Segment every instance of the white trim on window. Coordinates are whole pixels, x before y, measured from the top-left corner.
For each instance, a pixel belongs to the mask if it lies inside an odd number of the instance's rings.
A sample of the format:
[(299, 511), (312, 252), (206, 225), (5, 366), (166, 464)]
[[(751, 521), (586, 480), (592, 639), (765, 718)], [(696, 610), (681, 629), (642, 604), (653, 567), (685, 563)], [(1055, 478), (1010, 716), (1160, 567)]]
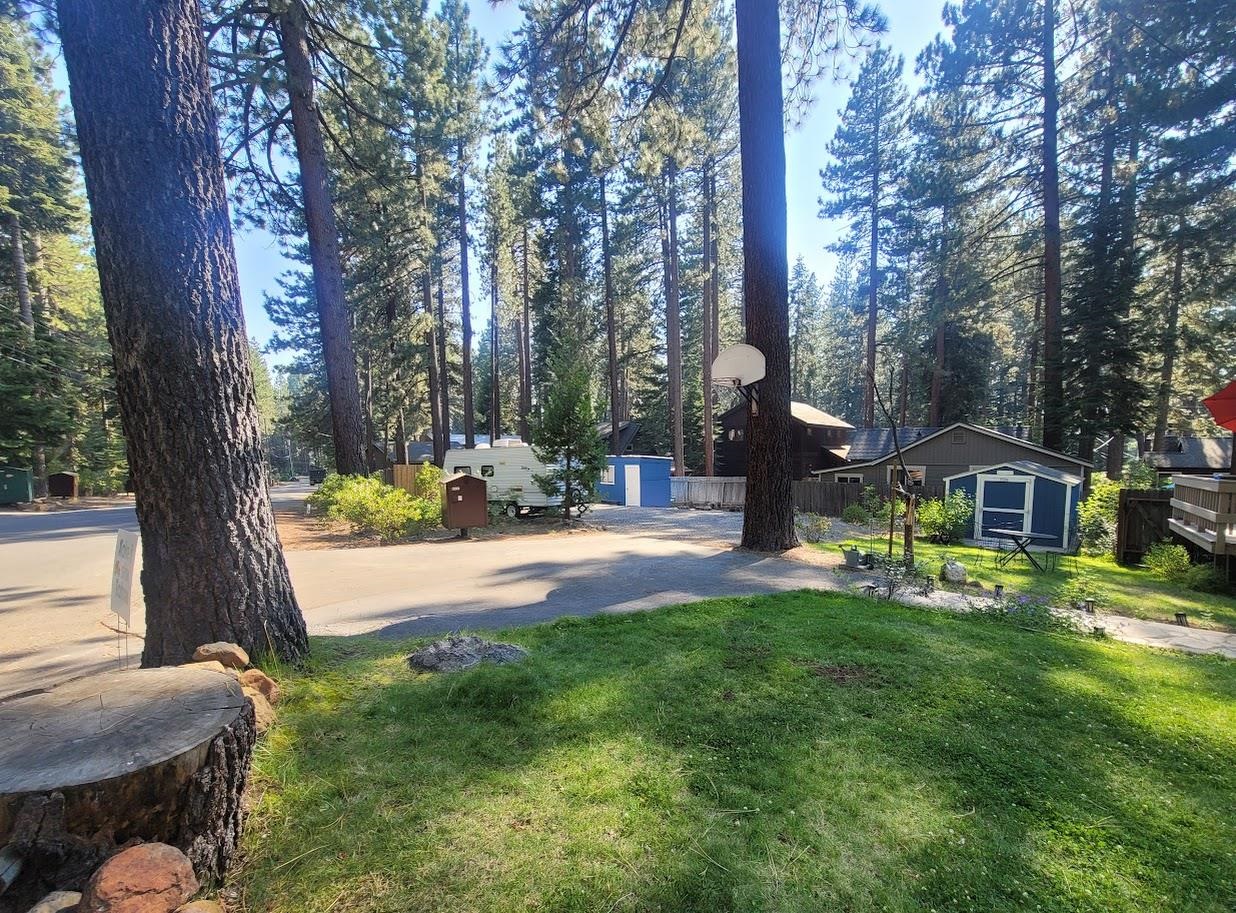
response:
[(601, 475), (599, 482), (599, 484), (608, 485), (615, 485), (615, 465), (611, 463), (606, 466)]
[(833, 478), (835, 482), (853, 484), (864, 484), (865, 480), (864, 476), (856, 474), (836, 474)]

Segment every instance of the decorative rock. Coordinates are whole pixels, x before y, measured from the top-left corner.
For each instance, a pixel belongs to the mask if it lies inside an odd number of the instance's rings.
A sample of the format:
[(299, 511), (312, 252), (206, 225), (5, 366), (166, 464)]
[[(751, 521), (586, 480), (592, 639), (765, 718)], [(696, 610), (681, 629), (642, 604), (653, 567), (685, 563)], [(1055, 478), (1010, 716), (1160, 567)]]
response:
[(171, 913), (189, 900), (200, 887), (188, 858), (179, 849), (163, 843), (147, 843), (126, 849), (107, 860), (95, 873), (84, 890), (79, 909), (81, 913)]
[(251, 686), (243, 685), (244, 693), (254, 705), (256, 728), (259, 735), (265, 733), (275, 721), (276, 716), (273, 708), (268, 700), (262, 692)]
[(272, 705), (279, 701), (281, 694), (281, 690), (278, 684), (264, 672), (258, 669), (250, 669), (239, 673), (239, 680), (242, 686), (252, 688), (262, 693)]
[(177, 909), (176, 913), (225, 913), (224, 908), (218, 900), (208, 899), (195, 900), (183, 905)]
[(966, 567), (956, 560), (950, 559), (942, 565), (940, 576), (943, 581), (950, 583), (960, 585), (967, 584), (968, 574)]
[(73, 891), (56, 891), (49, 894), (27, 912), (30, 913), (69, 913), (77, 908), (83, 895), (79, 892)]
[(227, 667), (242, 669), (249, 665), (249, 657), (246, 651), (236, 644), (227, 642), (214, 642), (198, 646), (193, 655), (193, 662), (217, 661)]
[(427, 645), (407, 657), (408, 664), (413, 671), (442, 672), (462, 671), (484, 661), (500, 664), (518, 661), (527, 655), (526, 650), (514, 644), (491, 642), (475, 636), (452, 636)]
[(236, 678), (239, 670), (225, 666), (220, 661), (212, 659), (204, 661), (192, 661), (183, 665), (206, 669), (220, 673), (228, 674)]

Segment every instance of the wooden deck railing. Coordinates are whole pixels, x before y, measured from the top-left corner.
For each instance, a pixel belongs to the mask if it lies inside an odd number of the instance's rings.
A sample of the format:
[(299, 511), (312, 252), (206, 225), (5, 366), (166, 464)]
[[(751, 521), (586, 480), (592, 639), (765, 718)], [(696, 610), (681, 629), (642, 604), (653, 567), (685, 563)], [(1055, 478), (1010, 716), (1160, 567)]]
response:
[(1236, 554), (1236, 478), (1210, 478), (1178, 475), (1173, 477), (1174, 489), (1171, 501), (1171, 515), (1168, 522), (1169, 529), (1214, 555)]

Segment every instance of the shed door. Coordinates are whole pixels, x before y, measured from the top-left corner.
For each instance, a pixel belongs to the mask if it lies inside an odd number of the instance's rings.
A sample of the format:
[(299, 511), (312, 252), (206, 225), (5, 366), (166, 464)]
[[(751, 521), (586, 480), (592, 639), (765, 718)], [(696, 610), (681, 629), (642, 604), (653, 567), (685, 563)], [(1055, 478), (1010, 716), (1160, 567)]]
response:
[(979, 475), (977, 494), (976, 538), (989, 538), (989, 532), (996, 529), (1026, 531), (1030, 529), (1030, 513), (1033, 484), (1033, 478), (1025, 476), (1015, 476), (1011, 474)]
[(640, 477), (640, 468), (638, 464), (625, 464), (624, 469), (624, 503), (628, 506), (641, 506)]

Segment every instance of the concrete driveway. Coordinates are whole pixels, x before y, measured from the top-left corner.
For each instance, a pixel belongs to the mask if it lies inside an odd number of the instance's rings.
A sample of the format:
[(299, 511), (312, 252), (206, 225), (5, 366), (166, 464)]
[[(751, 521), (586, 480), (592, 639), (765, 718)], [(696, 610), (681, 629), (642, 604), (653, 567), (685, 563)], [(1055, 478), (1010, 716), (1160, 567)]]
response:
[[(707, 597), (838, 585), (832, 572), (802, 563), (732, 550), (741, 530), (741, 514), (599, 507), (589, 518), (601, 531), (332, 550), (288, 551), (286, 555), (296, 592), (311, 633), (337, 635), (368, 633), (396, 637), (532, 623), (563, 616), (633, 611)], [(125, 642), (118, 643), (106, 605), (116, 528), (137, 528), (131, 507), (44, 514), (2, 514), (0, 522), (0, 697), (116, 664)], [(303, 499), (304, 490), (281, 488), (274, 491), (276, 501)], [(134, 631), (144, 629), (139, 599), (135, 599)], [(127, 643), (134, 664), (142, 646), (136, 636)]]

